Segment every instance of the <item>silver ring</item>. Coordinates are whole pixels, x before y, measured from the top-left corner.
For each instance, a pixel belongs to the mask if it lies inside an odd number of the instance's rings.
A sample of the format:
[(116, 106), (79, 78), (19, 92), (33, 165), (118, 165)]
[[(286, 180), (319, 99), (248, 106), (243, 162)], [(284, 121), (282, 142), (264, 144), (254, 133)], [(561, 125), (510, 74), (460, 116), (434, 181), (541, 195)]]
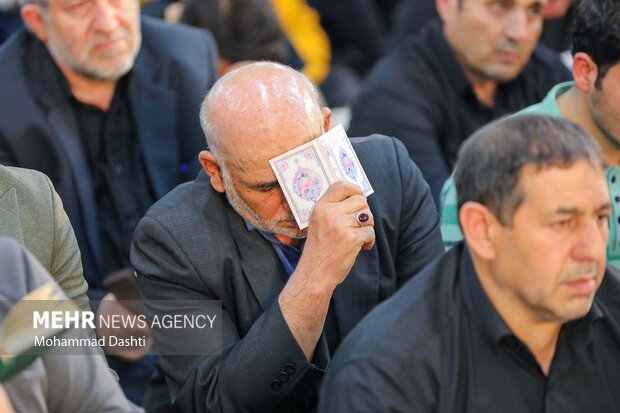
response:
[(363, 226), (370, 218), (369, 214), (366, 212), (360, 211), (355, 214), (356, 219), (360, 225), (361, 226)]

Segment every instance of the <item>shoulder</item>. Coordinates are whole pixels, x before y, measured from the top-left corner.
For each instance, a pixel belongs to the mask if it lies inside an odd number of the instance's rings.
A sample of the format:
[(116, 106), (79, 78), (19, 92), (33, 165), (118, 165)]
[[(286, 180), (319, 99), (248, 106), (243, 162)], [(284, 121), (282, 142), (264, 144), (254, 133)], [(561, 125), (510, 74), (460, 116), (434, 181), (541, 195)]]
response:
[(393, 365), (398, 371), (404, 363), (409, 369), (413, 360), (424, 361), (432, 353), (436, 353), (452, 321), (459, 313), (459, 300), (457, 290), (457, 275), (459, 259), (461, 252), (459, 246), (434, 261), (409, 281), (389, 299), (380, 304), (357, 325), (339, 347), (339, 356), (335, 361), (336, 366), (329, 367), (335, 369), (349, 363), (376, 363)]
[(402, 177), (413, 175), (422, 179), (421, 172), (415, 163), (410, 157), (403, 143), (398, 139), (379, 134), (374, 134), (366, 137), (354, 137), (350, 139), (358, 157), (367, 175), (377, 175), (377, 177), (399, 176)]
[(428, 73), (428, 68), (431, 62), (427, 55), (424, 42), (419, 37), (409, 37), (381, 59), (369, 73), (363, 84), (362, 91), (371, 90), (389, 90), (394, 93), (405, 92), (413, 87), (420, 86), (424, 79), (423, 73)]
[(385, 158), (395, 158), (397, 155), (399, 141), (394, 138), (379, 134), (374, 134), (363, 137), (351, 137), (350, 140), (358, 155), (365, 158), (373, 155), (376, 161), (376, 157)]
[(620, 271), (618, 268), (608, 265), (606, 269), (604, 277), (600, 287), (595, 297), (595, 302), (603, 312), (606, 318), (609, 318), (610, 322), (616, 326), (620, 325)]
[(361, 406), (359, 402), (352, 399), (354, 393), (356, 399), (366, 400), (361, 411), (384, 411), (397, 405), (406, 407), (402, 411), (418, 406), (420, 411), (431, 411), (436, 398), (437, 384), (442, 381), (444, 360), (443, 356), (448, 351), (450, 338), (454, 333), (454, 322), (462, 313), (458, 304), (459, 297), (454, 294), (459, 257), (459, 253), (452, 251), (432, 263), (423, 271), (407, 283), (391, 298), (382, 303), (367, 315), (347, 336), (339, 348), (330, 365), (322, 386), (320, 402), (322, 406), (335, 407), (331, 411), (345, 410), (342, 406)]
[(169, 24), (158, 19), (145, 16), (141, 16), (141, 30), (143, 38), (143, 46), (156, 54), (163, 54), (168, 58), (172, 57), (185, 58), (201, 53), (210, 55), (216, 52), (216, 47), (211, 33), (205, 29), (201, 29), (180, 24)]
[(48, 177), (44, 174), (38, 171), (28, 169), (13, 167), (8, 167), (0, 165), (0, 193), (15, 187), (18, 201), (22, 202), (27, 201), (35, 202), (39, 205), (47, 203), (52, 204), (52, 194), (53, 190), (52, 185)]
[(136, 232), (138, 234), (152, 230), (154, 225), (171, 236), (171, 240), (186, 240), (209, 243), (211, 240), (215, 243), (227, 236), (226, 222), (228, 205), (225, 195), (217, 192), (213, 189), (208, 178), (202, 170), (195, 180), (179, 185), (149, 208), (143, 219), (139, 222)]
[[(0, 68), (9, 67), (15, 64), (14, 57), (22, 51), (26, 46), (29, 40), (32, 35), (23, 27), (17, 34), (11, 37), (4, 43), (0, 47)], [(5, 57), (11, 57), (14, 59), (8, 59)]]
[[(0, 88), (0, 100), (13, 102), (29, 94), (27, 92), (28, 89), (25, 83), (25, 72), (23, 55), (28, 52), (29, 46), (34, 37), (25, 29), (20, 29), (19, 33), (11, 37), (4, 43), (0, 47), (0, 84), (3, 84)], [(13, 105), (0, 105), (0, 109), (7, 107), (11, 107)], [(17, 89), (21, 93), (15, 93)]]
[(546, 94), (549, 90), (558, 83), (571, 80), (571, 76), (570, 72), (561, 59), (560, 55), (556, 52), (544, 46), (539, 44), (534, 50), (528, 62), (523, 70), (522, 75), (533, 80), (539, 80), (546, 90), (542, 91)]

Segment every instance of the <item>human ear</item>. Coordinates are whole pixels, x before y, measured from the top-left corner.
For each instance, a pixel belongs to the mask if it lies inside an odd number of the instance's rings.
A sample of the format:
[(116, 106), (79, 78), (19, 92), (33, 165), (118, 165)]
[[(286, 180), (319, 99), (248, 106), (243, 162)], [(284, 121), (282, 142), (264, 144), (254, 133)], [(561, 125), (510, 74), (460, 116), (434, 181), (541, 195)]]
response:
[(324, 107), (320, 109), (323, 117), (323, 126), (325, 131), (326, 131), (330, 130), (331, 126), (331, 111), (328, 107)]
[(487, 207), (477, 202), (470, 201), (463, 204), (459, 211), (459, 220), (468, 248), (476, 255), (485, 260), (492, 260), (495, 256), (494, 238), (497, 231), (497, 226), (501, 225), (495, 216), (489, 211)]
[(222, 176), (222, 172), (218, 162), (212, 152), (204, 150), (199, 153), (198, 159), (202, 166), (205, 171), (209, 176), (213, 187), (216, 191), (221, 193), (225, 193), (225, 189)]
[(44, 16), (40, 6), (33, 4), (27, 4), (22, 6), (20, 12), (21, 17), (25, 24), (29, 29), (31, 31), (43, 42), (46, 42), (48, 38), (46, 24)]
[(595, 86), (598, 75), (598, 68), (589, 55), (583, 52), (577, 52), (574, 57), (572, 69), (573, 77), (576, 87), (586, 93), (592, 90)]
[(444, 24), (447, 20), (449, 20), (454, 11), (458, 8), (458, 4), (459, 0), (435, 0), (436, 9), (441, 20)]

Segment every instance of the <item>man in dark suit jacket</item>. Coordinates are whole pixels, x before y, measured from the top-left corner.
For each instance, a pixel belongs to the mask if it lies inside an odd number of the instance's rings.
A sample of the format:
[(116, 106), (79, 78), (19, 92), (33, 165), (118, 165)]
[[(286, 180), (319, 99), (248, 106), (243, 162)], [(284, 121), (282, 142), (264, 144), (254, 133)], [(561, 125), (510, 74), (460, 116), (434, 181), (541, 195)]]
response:
[[(0, 48), (0, 124), (0, 163), (40, 170), (50, 177), (61, 198), (74, 229), (81, 250), (85, 277), (89, 284), (90, 299), (101, 299), (105, 294), (101, 281), (107, 274), (129, 265), (129, 246), (135, 225), (153, 202), (180, 183), (194, 176), (199, 167), (194, 156), (204, 145), (197, 116), (199, 105), (205, 92), (214, 80), (217, 58), (213, 40), (205, 31), (173, 26), (145, 18), (140, 22), (137, 2), (133, 0), (68, 2), (57, 0), (27, 0), (20, 12), (29, 30), (22, 30)], [(141, 379), (134, 378), (131, 382), (139, 384)]]
[[(370, 310), (442, 252), (436, 212), (429, 189), (401, 142), (380, 135), (351, 140), (375, 193), (366, 199), (356, 185), (336, 182), (315, 205), (308, 229), (300, 231), (267, 160), (314, 139), (329, 129), (330, 109), (321, 109), (316, 92), (305, 78), (291, 69), (272, 63), (254, 63), (226, 74), (211, 90), (200, 111), (210, 150), (198, 155), (204, 169), (193, 182), (181, 185), (154, 205), (137, 226), (131, 256), (149, 313), (162, 311), (156, 300), (221, 300), (221, 355), (157, 356), (167, 384), (163, 401), (184, 412), (249, 412), (311, 410), (314, 405), (314, 391), (328, 364), (330, 355), (353, 326)], [(208, 347), (211, 332), (197, 333), (191, 343), (185, 343), (164, 329), (152, 331), (158, 350), (173, 343), (176, 354), (192, 354), (198, 342)], [(356, 220), (357, 212), (367, 213), (367, 219)]]

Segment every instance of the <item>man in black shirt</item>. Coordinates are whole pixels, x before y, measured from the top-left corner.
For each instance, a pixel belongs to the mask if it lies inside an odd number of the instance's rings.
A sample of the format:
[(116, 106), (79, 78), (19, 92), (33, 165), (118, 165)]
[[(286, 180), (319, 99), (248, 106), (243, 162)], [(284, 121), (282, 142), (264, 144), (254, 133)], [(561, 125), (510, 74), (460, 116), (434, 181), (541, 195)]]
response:
[[(22, 0), (21, 15), (28, 29), (23, 29), (0, 47), (0, 146), (0, 164), (35, 169), (48, 175), (59, 193), (76, 234), (91, 300), (105, 299), (99, 309), (100, 313), (117, 313), (121, 308), (103, 286), (103, 279), (110, 273), (129, 266), (129, 247), (136, 224), (152, 203), (183, 181), (193, 178), (198, 171), (197, 153), (205, 146), (198, 119), (198, 108), (204, 94), (215, 78), (216, 48), (208, 32), (191, 28), (171, 26), (148, 18), (140, 19), (138, 0)], [(152, 368), (140, 369), (117, 358), (109, 363), (119, 374), (122, 386), (132, 400), (139, 403)]]
[(320, 412), (519, 412), (617, 412), (620, 402), (620, 274), (611, 267), (605, 268), (605, 245), (607, 240), (610, 199), (606, 188), (603, 153), (582, 128), (564, 119), (527, 115), (496, 122), (480, 130), (462, 147), (455, 176), (459, 196), (460, 220), (466, 240), (425, 269), (394, 296), (371, 313), (347, 337), (335, 355), (321, 390)]
[(489, 122), (504, 115), (513, 113), (543, 99), (549, 89), (559, 82), (570, 80), (570, 75), (557, 54), (541, 46), (536, 47), (542, 26), (542, 10), (547, 0), (437, 0), (437, 7), (443, 23), (429, 22), (417, 37), (409, 38), (376, 65), (369, 75), (359, 94), (352, 104), (352, 117), (349, 132), (352, 136), (380, 133), (399, 138), (405, 145), (431, 187), (433, 197), (437, 202), (442, 185), (451, 173), (458, 150), (464, 139), (474, 131)]

